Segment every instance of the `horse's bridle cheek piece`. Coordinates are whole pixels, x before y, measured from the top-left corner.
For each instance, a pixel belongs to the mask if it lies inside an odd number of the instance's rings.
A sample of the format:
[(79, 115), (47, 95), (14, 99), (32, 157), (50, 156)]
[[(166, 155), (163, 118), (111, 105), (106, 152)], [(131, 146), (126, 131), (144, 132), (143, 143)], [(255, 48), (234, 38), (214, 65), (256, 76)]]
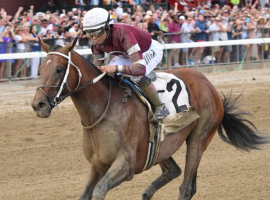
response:
[[(55, 107), (59, 108), (58, 107), (57, 105), (59, 104), (66, 98), (91, 85), (96, 83), (97, 82), (103, 77), (106, 75), (106, 71), (98, 76), (94, 79), (84, 85), (83, 85), (79, 87), (81, 80), (82, 75), (79, 68), (75, 65), (73, 63), (71, 60), (71, 55), (70, 51), (68, 56), (59, 52), (50, 52), (47, 54), (55, 54), (59, 55), (68, 59), (68, 65), (62, 82), (60, 86), (45, 85), (41, 85), (37, 87), (37, 90), (41, 90), (45, 95), (49, 103), (49, 106), (51, 110)], [(70, 64), (74, 66), (77, 70), (79, 76), (79, 80), (77, 85), (75, 89), (72, 91), (70, 90), (67, 83), (67, 79), (69, 74), (70, 68)], [(104, 118), (108, 109), (110, 103), (111, 91), (111, 79), (109, 79), (109, 97), (105, 110), (103, 114), (99, 119), (99, 120), (92, 125), (87, 127), (84, 126), (84, 128), (89, 129), (93, 128), (96, 125)], [(53, 100), (52, 102), (44, 89), (42, 89), (46, 87), (49, 88), (59, 88), (59, 89), (56, 95)], [(68, 89), (69, 89), (70, 93), (60, 96), (63, 91), (64, 93), (64, 85), (66, 84)]]

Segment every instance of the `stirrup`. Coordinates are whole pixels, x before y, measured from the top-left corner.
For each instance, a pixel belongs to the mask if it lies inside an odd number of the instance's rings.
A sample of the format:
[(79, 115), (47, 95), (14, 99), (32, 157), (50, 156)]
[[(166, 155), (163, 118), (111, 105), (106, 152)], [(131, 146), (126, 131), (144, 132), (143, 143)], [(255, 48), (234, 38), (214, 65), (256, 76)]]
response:
[(155, 112), (154, 113), (157, 119), (159, 120), (163, 119), (169, 115), (170, 113), (170, 112), (164, 104), (155, 108)]

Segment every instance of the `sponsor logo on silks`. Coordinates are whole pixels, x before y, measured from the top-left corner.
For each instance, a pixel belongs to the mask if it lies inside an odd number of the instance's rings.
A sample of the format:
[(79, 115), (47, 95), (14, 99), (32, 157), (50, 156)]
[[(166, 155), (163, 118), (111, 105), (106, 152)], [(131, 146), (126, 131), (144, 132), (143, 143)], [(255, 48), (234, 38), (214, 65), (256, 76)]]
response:
[(150, 50), (144, 57), (144, 59), (146, 63), (147, 66), (151, 60), (156, 56), (157, 56), (157, 55), (154, 50)]

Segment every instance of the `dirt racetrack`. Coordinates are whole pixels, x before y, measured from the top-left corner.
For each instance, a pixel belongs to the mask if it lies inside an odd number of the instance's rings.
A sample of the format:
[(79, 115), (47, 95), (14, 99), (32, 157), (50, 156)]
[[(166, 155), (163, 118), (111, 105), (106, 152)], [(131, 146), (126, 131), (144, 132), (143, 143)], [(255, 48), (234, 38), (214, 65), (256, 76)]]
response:
[[(60, 105), (60, 110), (54, 110), (51, 117), (47, 119), (37, 118), (30, 105), (36, 87), (26, 87), (18, 88), (10, 83), (0, 83), (0, 90), (0, 200), (12, 200), (16, 199), (25, 200), (56, 200), (78, 199), (84, 187), (89, 165), (84, 156), (81, 148), (82, 128), (78, 114), (69, 98)], [(203, 156), (198, 170), (197, 191), (193, 200), (270, 200), (270, 145), (264, 146), (269, 148), (262, 151), (253, 151), (249, 153), (243, 153), (222, 141), (217, 133)], [(237, 72), (205, 74), (220, 92), (220, 90), (226, 93), (233, 87), (234, 96), (238, 94), (244, 89), (242, 99), (248, 109), (254, 116), (255, 123), (259, 130), (265, 132), (270, 132), (270, 69)], [(133, 180), (122, 184), (109, 192), (106, 197), (107, 200), (141, 200), (141, 193), (144, 187), (151, 183), (161, 172), (159, 166), (154, 166), (153, 168), (139, 175), (135, 176)], [(183, 174), (165, 186), (154, 195), (153, 200), (178, 199), (180, 185), (183, 179)], [(183, 171), (185, 164), (185, 144), (173, 156)]]

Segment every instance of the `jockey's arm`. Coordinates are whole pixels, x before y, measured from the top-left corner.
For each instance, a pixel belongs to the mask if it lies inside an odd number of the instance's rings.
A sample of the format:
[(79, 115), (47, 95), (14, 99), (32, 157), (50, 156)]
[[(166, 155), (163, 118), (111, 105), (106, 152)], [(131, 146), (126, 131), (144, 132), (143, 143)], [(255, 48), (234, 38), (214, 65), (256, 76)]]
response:
[(130, 55), (129, 56), (130, 59), (133, 64), (128, 66), (126, 65), (117, 65), (117, 71), (122, 73), (125, 74), (135, 76), (144, 76), (146, 72), (146, 66), (145, 61), (141, 52), (141, 50)]
[(105, 52), (102, 52), (98, 50), (94, 47), (92, 47), (92, 51), (94, 58), (93, 63), (96, 67), (104, 65), (105, 56)]
[(96, 66), (100, 66), (104, 65), (104, 60), (98, 60), (95, 58), (94, 57), (93, 64)]

